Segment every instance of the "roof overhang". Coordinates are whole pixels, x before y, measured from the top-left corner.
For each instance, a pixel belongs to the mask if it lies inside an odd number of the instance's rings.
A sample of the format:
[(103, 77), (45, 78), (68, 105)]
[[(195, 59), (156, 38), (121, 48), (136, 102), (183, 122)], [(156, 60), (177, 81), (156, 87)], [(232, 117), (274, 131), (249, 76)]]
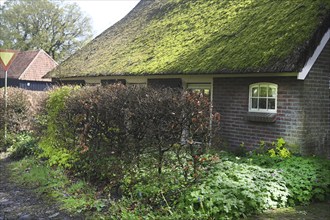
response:
[(82, 80), (90, 81), (97, 80), (95, 81), (110, 79), (126, 79), (132, 81), (138, 81), (141, 79), (157, 79), (163, 78), (161, 79), (176, 78), (188, 79), (191, 80), (196, 79), (196, 83), (201, 81), (201, 79), (224, 78), (245, 78), (264, 77), (262, 78), (269, 77), (297, 77), (298, 73), (296, 72), (288, 72), (282, 73), (284, 72), (280, 73), (258, 73), (224, 74), (168, 74), (165, 75), (161, 74), (138, 75), (111, 75), (95, 76), (89, 75), (91, 76), (81, 76), (69, 77), (51, 78), (55, 80), (67, 81)]
[(297, 79), (300, 80), (305, 80), (305, 79), (316, 61), (319, 56), (326, 45), (330, 38), (330, 27), (327, 32), (324, 35), (320, 43), (316, 49), (313, 54), (306, 63), (302, 70), (298, 74), (298, 75)]

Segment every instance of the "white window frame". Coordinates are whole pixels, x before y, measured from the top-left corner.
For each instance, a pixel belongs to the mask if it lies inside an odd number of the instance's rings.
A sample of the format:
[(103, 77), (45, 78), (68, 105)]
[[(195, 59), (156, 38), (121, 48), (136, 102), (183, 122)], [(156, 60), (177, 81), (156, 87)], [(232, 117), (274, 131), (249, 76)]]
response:
[[(277, 113), (277, 102), (278, 86), (277, 84), (264, 82), (259, 82), (261, 83), (255, 83), (250, 85), (249, 88), (249, 112), (254, 112), (271, 113)], [(258, 91), (260, 91), (260, 86), (261, 87), (263, 87), (272, 88), (276, 90), (275, 95), (276, 96), (271, 98), (269, 97), (268, 96), (268, 88), (267, 91), (267, 97), (260, 97), (258, 93), (258, 96), (256, 97), (252, 97), (252, 89), (254, 88), (257, 87), (259, 88)], [(267, 98), (266, 99), (266, 109), (254, 108), (252, 108), (252, 98), (258, 98), (258, 107), (259, 105), (259, 98)], [(275, 99), (275, 109), (268, 109), (268, 100), (271, 99)]]

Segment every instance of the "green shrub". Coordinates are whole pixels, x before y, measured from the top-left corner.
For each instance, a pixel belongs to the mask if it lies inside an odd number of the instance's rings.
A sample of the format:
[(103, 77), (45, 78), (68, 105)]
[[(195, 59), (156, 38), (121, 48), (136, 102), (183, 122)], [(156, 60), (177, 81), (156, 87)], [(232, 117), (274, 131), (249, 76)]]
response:
[[(28, 115), (29, 117), (28, 110), (29, 106), (26, 95), (23, 90), (12, 88), (8, 88), (7, 112), (7, 116), (5, 113), (5, 101), (3, 91), (1, 88), (0, 93), (0, 136), (1, 134), (0, 143), (0, 151), (5, 151), (10, 145), (4, 141), (11, 142), (9, 139), (10, 134), (14, 135), (24, 130), (28, 123)], [(4, 137), (5, 131), (5, 126), (7, 123), (7, 132), (8, 138), (6, 141)]]
[(37, 150), (37, 140), (33, 137), (31, 133), (25, 133), (27, 132), (16, 135), (15, 136), (12, 140), (11, 146), (8, 150), (10, 153), (10, 157), (14, 159), (21, 159), (27, 156), (33, 155)]
[(41, 121), (43, 123), (45, 123), (46, 130), (42, 134), (41, 139), (39, 143), (40, 149), (43, 151), (39, 154), (39, 158), (40, 157), (48, 158), (49, 166), (56, 165), (62, 166), (67, 168), (71, 167), (75, 157), (75, 152), (71, 152), (66, 149), (66, 145), (72, 144), (72, 136), (69, 129), (68, 124), (71, 122), (64, 120), (59, 117), (61, 111), (63, 111), (65, 105), (65, 101), (69, 96), (72, 91), (77, 88), (66, 86), (59, 88), (57, 88), (49, 93), (49, 97), (46, 101), (46, 105), (44, 114)]
[[(30, 132), (34, 126), (34, 121), (39, 111), (40, 104), (43, 100), (45, 98), (46, 94), (42, 92), (29, 91), (21, 89), (9, 87), (8, 90), (7, 115), (5, 115), (5, 102), (3, 88), (0, 89), (0, 152), (5, 150), (13, 144), (12, 142), (15, 138), (15, 136), (25, 132)], [(5, 144), (5, 137), (4, 139), (5, 131), (5, 123), (7, 123), (7, 135), (8, 137)]]

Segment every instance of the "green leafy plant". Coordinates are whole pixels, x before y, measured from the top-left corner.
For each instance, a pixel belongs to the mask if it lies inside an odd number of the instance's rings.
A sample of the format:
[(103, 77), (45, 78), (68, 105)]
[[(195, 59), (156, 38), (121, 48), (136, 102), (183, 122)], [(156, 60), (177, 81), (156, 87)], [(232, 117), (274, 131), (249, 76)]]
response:
[(287, 158), (291, 156), (291, 153), (285, 146), (286, 143), (283, 138), (279, 138), (278, 140), (277, 138), (277, 142), (273, 142), (272, 145), (273, 148), (269, 149), (268, 152), (270, 156), (271, 157), (275, 157), (277, 156), (281, 158)]
[(202, 183), (194, 187), (192, 191), (180, 202), (180, 207), (184, 209), (193, 216), (197, 216), (198, 218), (209, 217), (217, 219), (235, 219), (253, 213), (262, 211), (270, 208), (283, 207), (286, 205), (287, 199), (289, 193), (281, 176), (275, 170), (262, 168), (245, 164), (238, 164), (230, 161), (226, 161), (217, 164), (211, 173), (206, 176)]
[[(58, 88), (50, 92), (48, 99), (46, 101), (44, 116), (44, 123), (46, 123), (46, 129), (43, 133), (41, 139), (39, 143), (40, 149), (42, 150), (38, 157), (48, 158), (49, 165), (57, 165), (62, 166), (68, 168), (72, 166), (72, 163), (75, 159), (75, 154), (69, 151), (65, 148), (66, 144), (70, 144), (71, 139), (70, 138), (69, 126), (67, 126), (69, 122), (62, 120), (58, 117), (60, 113), (64, 109), (65, 101), (73, 90), (77, 89), (79, 87), (73, 87), (63, 86), (65, 87)], [(63, 125), (68, 129), (60, 130)]]
[(10, 153), (11, 158), (18, 159), (22, 159), (23, 157), (33, 155), (37, 150), (37, 141), (31, 133), (25, 133), (27, 132), (16, 135), (13, 139), (12, 137), (12, 144), (10, 148), (8, 150)]
[(330, 164), (329, 160), (319, 158), (315, 157), (315, 158), (296, 156), (285, 157), (285, 159), (278, 155), (271, 157), (267, 154), (253, 154), (250, 156), (242, 159), (240, 162), (252, 165), (257, 165), (268, 168), (276, 169), (284, 179), (286, 186), (289, 190), (290, 194), (288, 198), (290, 205), (302, 204), (306, 204), (312, 201), (323, 201), (327, 198), (329, 198), (330, 184)]
[(319, 201), (323, 201), (330, 197), (330, 164), (329, 160), (316, 158), (292, 157), (275, 165), (283, 177), (287, 187), (290, 193), (289, 201), (291, 205), (298, 204), (305, 204), (310, 202), (314, 200)]
[(245, 154), (247, 156), (242, 158), (242, 162), (246, 162), (250, 164), (254, 164), (270, 168), (274, 167), (276, 164), (282, 161), (291, 157), (292, 155), (291, 151), (286, 147), (286, 143), (284, 139), (282, 138), (278, 138), (276, 142), (268, 143), (264, 141), (260, 141), (259, 146), (259, 147)]

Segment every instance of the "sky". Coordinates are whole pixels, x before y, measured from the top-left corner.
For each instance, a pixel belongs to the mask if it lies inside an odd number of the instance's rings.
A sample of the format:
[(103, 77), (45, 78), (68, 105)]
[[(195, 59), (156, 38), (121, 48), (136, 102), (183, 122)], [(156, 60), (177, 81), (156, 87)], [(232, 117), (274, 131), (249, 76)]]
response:
[(71, 2), (75, 2), (81, 7), (82, 11), (86, 12), (92, 19), (92, 24), (94, 31), (94, 36), (98, 35), (121, 19), (122, 18), (133, 9), (140, 0), (68, 0)]
[[(81, 8), (81, 10), (91, 17), (94, 36), (98, 35), (121, 19), (129, 12), (133, 9), (140, 0), (64, 0), (70, 2), (76, 2)], [(4, 2), (6, 0), (0, 0), (0, 4)]]

